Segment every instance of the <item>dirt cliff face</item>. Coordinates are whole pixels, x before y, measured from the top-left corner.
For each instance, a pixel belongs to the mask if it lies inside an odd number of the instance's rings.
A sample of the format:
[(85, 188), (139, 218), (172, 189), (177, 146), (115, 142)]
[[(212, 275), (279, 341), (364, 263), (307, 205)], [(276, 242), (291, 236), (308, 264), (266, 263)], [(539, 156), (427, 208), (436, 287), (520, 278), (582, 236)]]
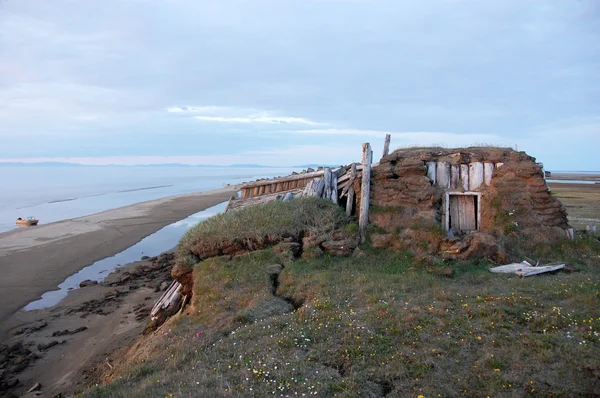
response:
[[(524, 152), (517, 152), (507, 148), (482, 148), (444, 149), (430, 148), (399, 150), (385, 157), (372, 169), (369, 222), (402, 242), (393, 243), (400, 247), (408, 247), (418, 252), (441, 253), (455, 252), (458, 247), (472, 241), (479, 246), (485, 242), (485, 256), (502, 261), (502, 237), (519, 235), (538, 242), (547, 242), (566, 237), (564, 229), (569, 228), (565, 208), (550, 192), (545, 182), (542, 166)], [(458, 223), (458, 208), (452, 208), (461, 198), (470, 206), (471, 227), (464, 231), (456, 227)], [(460, 246), (455, 239), (436, 239), (414, 239), (415, 231), (445, 235), (447, 229), (452, 229), (454, 235), (460, 238)], [(498, 251), (490, 249), (494, 241), (498, 244)], [(470, 252), (468, 245), (459, 253)], [(360, 181), (356, 181), (356, 189), (359, 193)], [(470, 251), (479, 254), (481, 250)]]

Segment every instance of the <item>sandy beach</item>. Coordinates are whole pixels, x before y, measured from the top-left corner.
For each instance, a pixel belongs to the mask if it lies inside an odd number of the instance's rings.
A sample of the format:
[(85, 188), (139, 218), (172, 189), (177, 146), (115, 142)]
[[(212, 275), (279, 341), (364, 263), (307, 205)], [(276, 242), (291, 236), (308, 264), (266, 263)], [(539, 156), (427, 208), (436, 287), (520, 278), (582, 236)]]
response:
[(4, 340), (9, 330), (19, 326), (22, 322), (17, 312), (32, 301), (40, 298), (44, 292), (55, 289), (67, 277), (98, 260), (111, 256), (133, 245), (146, 236), (169, 224), (185, 218), (190, 215), (227, 200), (236, 192), (235, 186), (199, 193), (182, 195), (140, 203), (79, 218), (4, 233), (0, 233), (0, 303), (0, 339)]

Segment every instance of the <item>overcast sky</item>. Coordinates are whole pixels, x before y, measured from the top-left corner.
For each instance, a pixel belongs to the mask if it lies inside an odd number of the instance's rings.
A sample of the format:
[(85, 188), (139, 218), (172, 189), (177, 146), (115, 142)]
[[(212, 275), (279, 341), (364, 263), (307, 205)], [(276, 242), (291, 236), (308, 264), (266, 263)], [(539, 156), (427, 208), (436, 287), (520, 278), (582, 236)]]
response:
[(600, 0), (413, 0), (51, 0), (0, 0), (0, 160), (62, 160), (89, 163), (147, 163), (174, 162), (210, 164), (255, 163), (280, 166), (313, 163), (341, 164), (360, 159), (361, 143), (371, 141), (378, 159), (386, 132), (392, 134), (392, 147), (438, 144), (450, 147), (474, 144), (517, 145), (554, 170), (600, 170)]

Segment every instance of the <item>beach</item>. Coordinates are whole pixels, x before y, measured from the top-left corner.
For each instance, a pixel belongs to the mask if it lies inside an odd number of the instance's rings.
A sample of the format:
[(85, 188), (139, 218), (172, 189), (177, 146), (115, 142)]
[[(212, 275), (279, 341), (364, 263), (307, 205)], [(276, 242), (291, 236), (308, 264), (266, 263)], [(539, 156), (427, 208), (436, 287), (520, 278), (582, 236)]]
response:
[(180, 220), (199, 211), (228, 200), (236, 191), (235, 186), (199, 193), (180, 195), (136, 204), (83, 217), (7, 232), (0, 234), (0, 270), (2, 274), (0, 281), (0, 325), (0, 337), (4, 338), (9, 330), (19, 326), (22, 322), (17, 312), (31, 302), (38, 299), (47, 291), (54, 289), (69, 276), (86, 266), (124, 250), (154, 232), (169, 224)]

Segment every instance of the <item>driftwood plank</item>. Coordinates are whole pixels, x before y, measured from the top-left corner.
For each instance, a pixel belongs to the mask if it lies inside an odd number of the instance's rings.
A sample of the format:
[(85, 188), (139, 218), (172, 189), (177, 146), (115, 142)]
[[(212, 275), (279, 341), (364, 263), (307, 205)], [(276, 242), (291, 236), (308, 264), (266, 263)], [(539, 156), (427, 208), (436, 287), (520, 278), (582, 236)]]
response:
[(352, 213), (353, 206), (354, 204), (355, 194), (354, 187), (354, 183), (356, 176), (356, 164), (352, 162), (350, 173), (350, 179), (348, 183), (348, 195), (346, 207), (346, 213), (349, 217)]
[(450, 186), (450, 164), (446, 162), (438, 162), (437, 165), (437, 170), (436, 174), (437, 184), (441, 187), (445, 188), (449, 188)]
[(363, 168), (362, 171), (361, 199), (360, 203), (359, 222), (359, 234), (361, 243), (366, 242), (366, 231), (368, 223), (370, 193), (370, 178), (371, 174), (372, 152), (371, 147), (369, 143), (363, 144), (362, 163)]
[(460, 184), (460, 165), (456, 164), (457, 165), (451, 165), (450, 178), (450, 187), (451, 189), (455, 189), (459, 188)]
[(484, 182), (484, 168), (483, 163), (479, 162), (474, 162), (469, 164), (469, 190), (475, 190), (479, 188)]
[(460, 173), (461, 187), (462, 187), (464, 191), (469, 191), (469, 166), (465, 164), (461, 164), (460, 167)]
[(517, 275), (522, 277), (526, 277), (544, 273), (556, 271), (565, 267), (565, 264), (551, 265), (543, 266), (539, 266), (535, 267), (526, 261), (519, 263), (514, 263), (506, 265), (490, 268), (490, 272), (497, 273), (513, 273)]
[(387, 156), (389, 154), (389, 150), (391, 138), (391, 134), (386, 134), (385, 140), (384, 143), (383, 155), (381, 156), (383, 157)]
[(491, 183), (492, 178), (494, 170), (494, 164), (492, 163), (484, 163), (484, 183), (489, 186)]
[(437, 176), (436, 178), (437, 172), (437, 163), (435, 162), (427, 162), (427, 177), (432, 180), (433, 184), (436, 184), (437, 182)]

